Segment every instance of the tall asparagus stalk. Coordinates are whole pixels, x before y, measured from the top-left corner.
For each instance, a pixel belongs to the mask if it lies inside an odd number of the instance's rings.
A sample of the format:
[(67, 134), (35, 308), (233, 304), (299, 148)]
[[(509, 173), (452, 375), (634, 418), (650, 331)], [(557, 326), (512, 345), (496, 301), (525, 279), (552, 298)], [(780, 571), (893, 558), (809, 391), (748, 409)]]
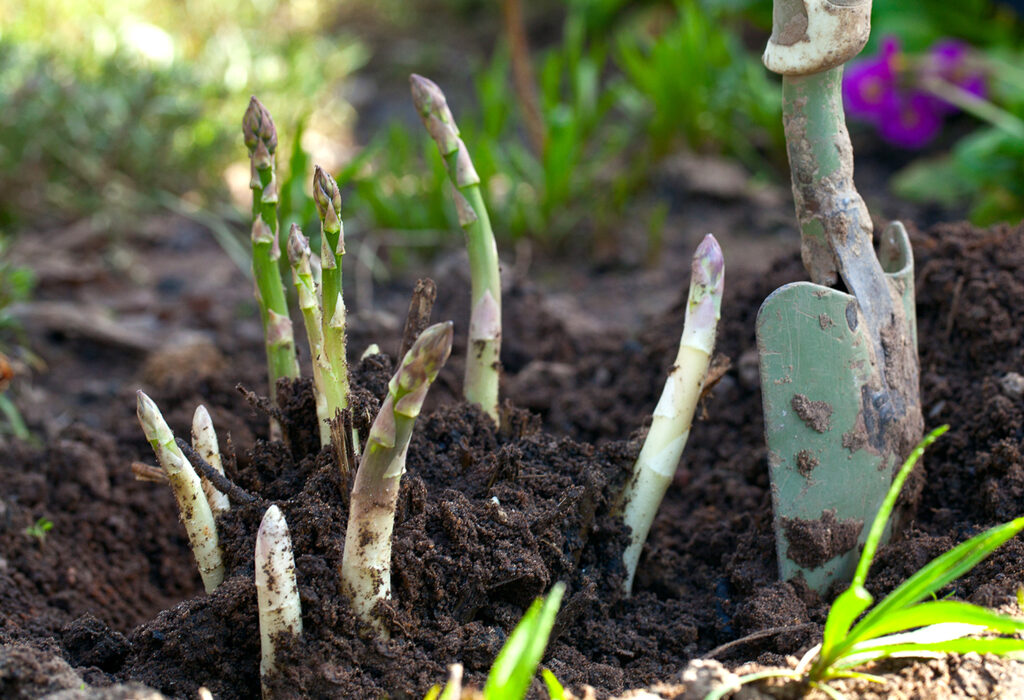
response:
[[(194, 413), (191, 433), (193, 449), (212, 467), (223, 476), (224, 472), (217, 438), (211, 418), (207, 410), (203, 405), (198, 405)], [(214, 515), (220, 515), (230, 509), (230, 502), (227, 495), (218, 490), (209, 480), (200, 475), (203, 491)]]
[(204, 493), (200, 479), (175, 442), (174, 436), (155, 403), (141, 389), (137, 394), (137, 414), (143, 430), (155, 453), (159, 463), (166, 473), (179, 508), (179, 516), (184, 526), (207, 593), (211, 593), (224, 579), (224, 569), (217, 531), (212, 511)]
[(424, 330), (405, 356), (389, 384), (389, 391), (371, 428), (352, 491), (341, 570), (342, 590), (350, 599), (357, 615), (381, 637), (387, 637), (387, 631), (373, 613), (375, 605), (390, 596), (391, 539), (400, 480), (405, 470), (406, 453), (414, 424), (430, 386), (450, 354), (453, 334), (451, 321), (434, 325)]
[(261, 656), (260, 673), (263, 684), (263, 698), (270, 697), (266, 681), (268, 676), (277, 669), (275, 637), (283, 633), (302, 635), (301, 603), (298, 592), (292, 544), (287, 524), (278, 506), (272, 505), (265, 513), (257, 535), (254, 558), (259, 622), (261, 637)]
[(463, 395), (469, 402), (477, 404), (497, 422), (498, 408), (501, 331), (501, 289), (497, 249), (488, 214), (481, 194), (480, 181), (442, 91), (429, 79), (414, 74), (410, 77), (413, 100), (428, 132), (435, 141), (446, 164), (450, 179), (455, 187), (455, 200), (459, 222), (465, 231), (471, 271), (471, 311)]
[(697, 248), (692, 262), (690, 287), (684, 326), (676, 359), (654, 412), (651, 426), (623, 495), (622, 506), (623, 521), (631, 528), (630, 542), (622, 555), (627, 573), (624, 585), (626, 595), (630, 594), (640, 553), (661, 502), (672, 480), (689, 435), (695, 410), (706, 378), (714, 345), (724, 283), (724, 262), (721, 250), (714, 237), (708, 234)]
[(342, 258), (345, 252), (343, 226), (340, 216), (341, 199), (339, 190), (334, 178), (316, 165), (313, 186), (314, 199), (321, 222), (321, 268), (322, 316), (325, 359), (340, 385), (339, 404), (332, 406), (335, 410), (347, 408), (348, 386), (348, 374), (346, 354), (346, 309), (343, 297), (342, 278)]
[(253, 191), (253, 222), (252, 227), (253, 269), (256, 285), (256, 297), (259, 305), (266, 346), (271, 399), (276, 403), (276, 385), (279, 378), (300, 376), (292, 328), (278, 262), (280, 255), (277, 208), (278, 200), (278, 185), (275, 172), (276, 129), (268, 110), (253, 96), (243, 118), (243, 135), (250, 156), (251, 166), (250, 187)]

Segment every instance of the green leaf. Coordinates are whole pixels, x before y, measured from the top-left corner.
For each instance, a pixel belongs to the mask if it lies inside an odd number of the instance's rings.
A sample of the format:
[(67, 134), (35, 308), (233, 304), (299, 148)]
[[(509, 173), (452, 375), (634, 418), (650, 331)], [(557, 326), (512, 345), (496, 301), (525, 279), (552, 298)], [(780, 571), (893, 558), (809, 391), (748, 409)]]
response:
[(1024, 620), (1002, 615), (980, 606), (958, 601), (936, 601), (923, 603), (891, 613), (873, 625), (862, 630), (860, 635), (869, 639), (876, 639), (885, 635), (901, 631), (943, 623), (957, 623), (977, 625), (989, 630), (1005, 634), (1012, 634), (1024, 630)]
[(555, 675), (548, 668), (542, 668), (541, 674), (551, 700), (564, 700), (564, 688)]
[(543, 655), (566, 586), (560, 582), (554, 585), (546, 598), (536, 600), (513, 631), (495, 660), (487, 679), (484, 690), (484, 697), (488, 700), (519, 700), (525, 696), (538, 665)]
[(913, 657), (952, 653), (963, 654), (974, 652), (979, 654), (1014, 655), (1024, 654), (1024, 640), (1015, 638), (1002, 637), (994, 638), (968, 638), (962, 637), (929, 643), (889, 644), (866, 648), (857, 652), (858, 657), (871, 655), (870, 658), (858, 659), (855, 663), (862, 663), (873, 658)]
[(868, 613), (853, 629), (850, 636), (855, 641), (863, 638), (863, 631), (872, 628), (889, 615), (899, 610), (913, 605), (968, 572), (1001, 545), (1024, 529), (1024, 516), (1002, 525), (996, 526), (981, 534), (974, 537), (931, 561), (892, 592)]

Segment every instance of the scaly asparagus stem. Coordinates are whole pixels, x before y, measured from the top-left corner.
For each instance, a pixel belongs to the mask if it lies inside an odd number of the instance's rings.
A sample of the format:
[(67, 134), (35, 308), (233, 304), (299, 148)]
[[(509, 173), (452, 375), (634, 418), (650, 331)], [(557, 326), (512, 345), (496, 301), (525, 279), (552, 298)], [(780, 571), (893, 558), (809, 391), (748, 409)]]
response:
[(289, 232), (288, 251), (294, 283), (298, 293), (298, 303), (303, 316), (311, 352), (316, 406), (319, 423), (321, 445), (329, 445), (331, 441), (330, 421), (334, 419), (339, 405), (343, 407), (348, 403), (342, 393), (345, 389), (335, 374), (335, 367), (328, 362), (325, 353), (325, 342), (321, 307), (319, 302), (318, 287), (313, 275), (310, 263), (311, 252), (308, 240), (303, 236), (299, 227), (293, 224)]
[(265, 513), (257, 535), (254, 559), (259, 621), (261, 640), (261, 656), (260, 673), (263, 684), (263, 698), (271, 697), (266, 682), (268, 675), (276, 670), (275, 637), (283, 632), (298, 636), (302, 633), (301, 605), (298, 592), (292, 544), (287, 524), (277, 505), (272, 505)]
[(174, 436), (155, 403), (140, 390), (137, 394), (137, 414), (143, 430), (167, 476), (178, 505), (180, 518), (184, 526), (207, 593), (211, 593), (224, 579), (224, 567), (214, 517), (203, 491), (200, 479), (175, 442)]
[[(342, 277), (342, 258), (345, 252), (343, 226), (340, 216), (341, 200), (340, 193), (334, 178), (316, 165), (313, 186), (314, 200), (320, 217), (322, 230), (321, 265), (322, 319), (325, 362), (330, 366), (334, 379), (338, 384), (338, 389), (327, 394), (329, 414), (333, 420), (338, 411), (348, 408), (349, 382), (346, 349), (346, 309), (343, 296)], [(355, 435), (354, 446), (357, 456), (359, 452), (358, 439)]]
[[(222, 475), (224, 474), (216, 433), (210, 416), (207, 410), (203, 405), (198, 405), (194, 413), (191, 433), (193, 449), (211, 466)], [(200, 475), (203, 491), (214, 515), (219, 515), (230, 509), (230, 502), (226, 494), (222, 493), (208, 480)]]
[(487, 210), (482, 197), (479, 179), (442, 92), (432, 81), (414, 74), (410, 77), (413, 100), (427, 130), (436, 143), (445, 161), (450, 178), (455, 187), (455, 200), (459, 221), (465, 232), (471, 269), (472, 299), (463, 396), (470, 402), (477, 404), (498, 422), (498, 402), (501, 334), (501, 289), (497, 249)]
[(253, 223), (252, 228), (253, 270), (256, 283), (256, 297), (259, 305), (267, 352), (270, 395), (276, 406), (276, 383), (280, 377), (299, 377), (299, 371), (292, 328), (278, 262), (280, 255), (277, 214), (278, 188), (275, 172), (276, 129), (268, 111), (256, 98), (252, 97), (243, 119), (243, 135), (251, 159), (251, 174), (250, 187), (253, 191)]
[(430, 386), (450, 354), (453, 334), (451, 322), (432, 325), (422, 333), (404, 358), (389, 384), (389, 391), (371, 428), (352, 491), (341, 570), (342, 590), (349, 598), (357, 615), (381, 637), (386, 639), (387, 631), (373, 613), (376, 604), (390, 596), (391, 539), (400, 480), (405, 470), (406, 453), (414, 424)]
[(625, 489), (622, 504), (623, 520), (631, 529), (630, 541), (623, 555), (627, 574), (624, 584), (625, 595), (630, 595), (639, 556), (661, 502), (671, 482), (688, 438), (698, 400), (707, 375), (719, 318), (724, 280), (724, 262), (720, 248), (713, 236), (708, 234), (697, 248), (692, 263), (691, 281), (684, 327), (676, 360), (654, 412), (649, 432), (633, 469), (633, 474)]

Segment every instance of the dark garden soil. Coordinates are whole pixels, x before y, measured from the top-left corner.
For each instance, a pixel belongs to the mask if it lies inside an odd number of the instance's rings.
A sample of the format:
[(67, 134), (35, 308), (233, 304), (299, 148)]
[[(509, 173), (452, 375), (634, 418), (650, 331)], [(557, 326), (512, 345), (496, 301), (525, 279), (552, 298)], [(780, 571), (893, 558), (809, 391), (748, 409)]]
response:
[[(477, 686), (527, 604), (558, 580), (569, 585), (544, 664), (577, 693), (590, 684), (602, 698), (661, 681), (675, 682), (690, 659), (710, 653), (728, 665), (783, 662), (818, 641), (829, 604), (797, 583), (777, 581), (753, 328), (758, 305), (772, 289), (805, 276), (794, 254), (749, 276), (728, 275), (718, 342), (720, 379), (709, 394), (642, 558), (633, 598), (618, 594), (624, 532), (610, 513), (678, 343), (684, 298), (634, 334), (620, 327), (594, 328), (559, 315), (546, 296), (513, 279), (506, 295), (505, 362), (508, 402), (500, 431), (475, 409), (453, 400), (459, 385), (459, 358), (454, 356), (415, 432), (400, 496), (394, 543), (393, 601), (384, 614), (392, 639), (384, 643), (363, 637), (337, 585), (346, 514), (345, 490), (330, 452), (318, 450), (309, 384), (290, 386), (289, 445), (265, 442), (266, 419), (248, 405), (234, 384), (262, 391), (259, 337), (233, 316), (249, 289), (215, 295), (188, 271), (203, 263), (209, 275), (221, 263), (190, 260), (185, 252), (179, 272), (165, 275), (166, 296), (134, 302), (164, 310), (163, 323), (204, 332), (147, 356), (127, 338), (119, 344), (93, 327), (65, 333), (56, 322), (35, 333), (52, 371), (27, 414), (46, 446), (7, 445), (0, 455), (0, 697), (40, 697), (50, 690), (136, 681), (171, 696), (194, 697), (200, 685), (222, 698), (258, 697), (259, 650), (252, 556), (256, 530), (267, 504), (279, 504), (292, 530), (305, 633), (284, 646), (284, 673), (273, 685), (282, 697), (417, 698), (446, 677), (446, 665), (459, 661)], [(949, 422), (953, 429), (927, 453), (925, 487), (911, 528), (879, 554), (868, 581), (872, 594), (882, 595), (936, 555), (985, 528), (1024, 511), (1024, 227), (978, 230), (961, 223), (914, 232), (923, 405), (929, 427)], [(132, 392), (146, 387), (181, 436), (200, 401), (210, 409), (223, 446), (229, 432), (235, 455), (227, 475), (261, 501), (234, 507), (219, 523), (229, 575), (219, 589), (204, 596), (167, 487), (133, 481), (129, 463), (154, 459), (134, 420)], [(889, 667), (903, 682), (891, 697), (975, 696), (1006, 680), (1007, 666), (968, 658)], [(1013, 540), (947, 592), (958, 598), (994, 607), (1012, 604), (1024, 577), (1024, 542)], [(377, 354), (353, 366), (354, 380), (371, 403), (383, 396), (392, 360)], [(353, 324), (353, 355), (373, 339), (393, 353), (395, 327), (365, 319)], [(433, 318), (464, 318), (456, 288), (439, 275), (440, 298)], [(44, 411), (56, 381), (65, 381), (71, 395)], [(25, 532), (41, 517), (54, 523), (44, 536)], [(69, 290), (46, 286), (54, 299)]]

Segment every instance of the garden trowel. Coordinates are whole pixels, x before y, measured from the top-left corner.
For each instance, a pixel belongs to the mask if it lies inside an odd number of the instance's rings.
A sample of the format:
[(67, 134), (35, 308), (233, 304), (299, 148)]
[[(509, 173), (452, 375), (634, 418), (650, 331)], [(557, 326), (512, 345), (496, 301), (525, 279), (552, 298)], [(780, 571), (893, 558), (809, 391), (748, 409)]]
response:
[[(757, 318), (757, 336), (780, 577), (784, 580), (800, 575), (811, 588), (823, 593), (834, 581), (850, 581), (868, 529), (900, 464), (919, 439), (924, 425), (920, 411), (912, 255), (907, 234), (902, 224), (893, 223), (884, 231), (876, 254), (870, 216), (853, 183), (853, 155), (841, 105), (842, 64), (861, 50), (869, 35), (870, 0), (775, 0), (773, 33), (764, 57), (767, 68), (783, 74), (783, 114), (794, 196), (802, 237), (802, 259), (812, 281), (786, 284), (764, 301)], [(840, 281), (846, 290), (833, 288)]]

